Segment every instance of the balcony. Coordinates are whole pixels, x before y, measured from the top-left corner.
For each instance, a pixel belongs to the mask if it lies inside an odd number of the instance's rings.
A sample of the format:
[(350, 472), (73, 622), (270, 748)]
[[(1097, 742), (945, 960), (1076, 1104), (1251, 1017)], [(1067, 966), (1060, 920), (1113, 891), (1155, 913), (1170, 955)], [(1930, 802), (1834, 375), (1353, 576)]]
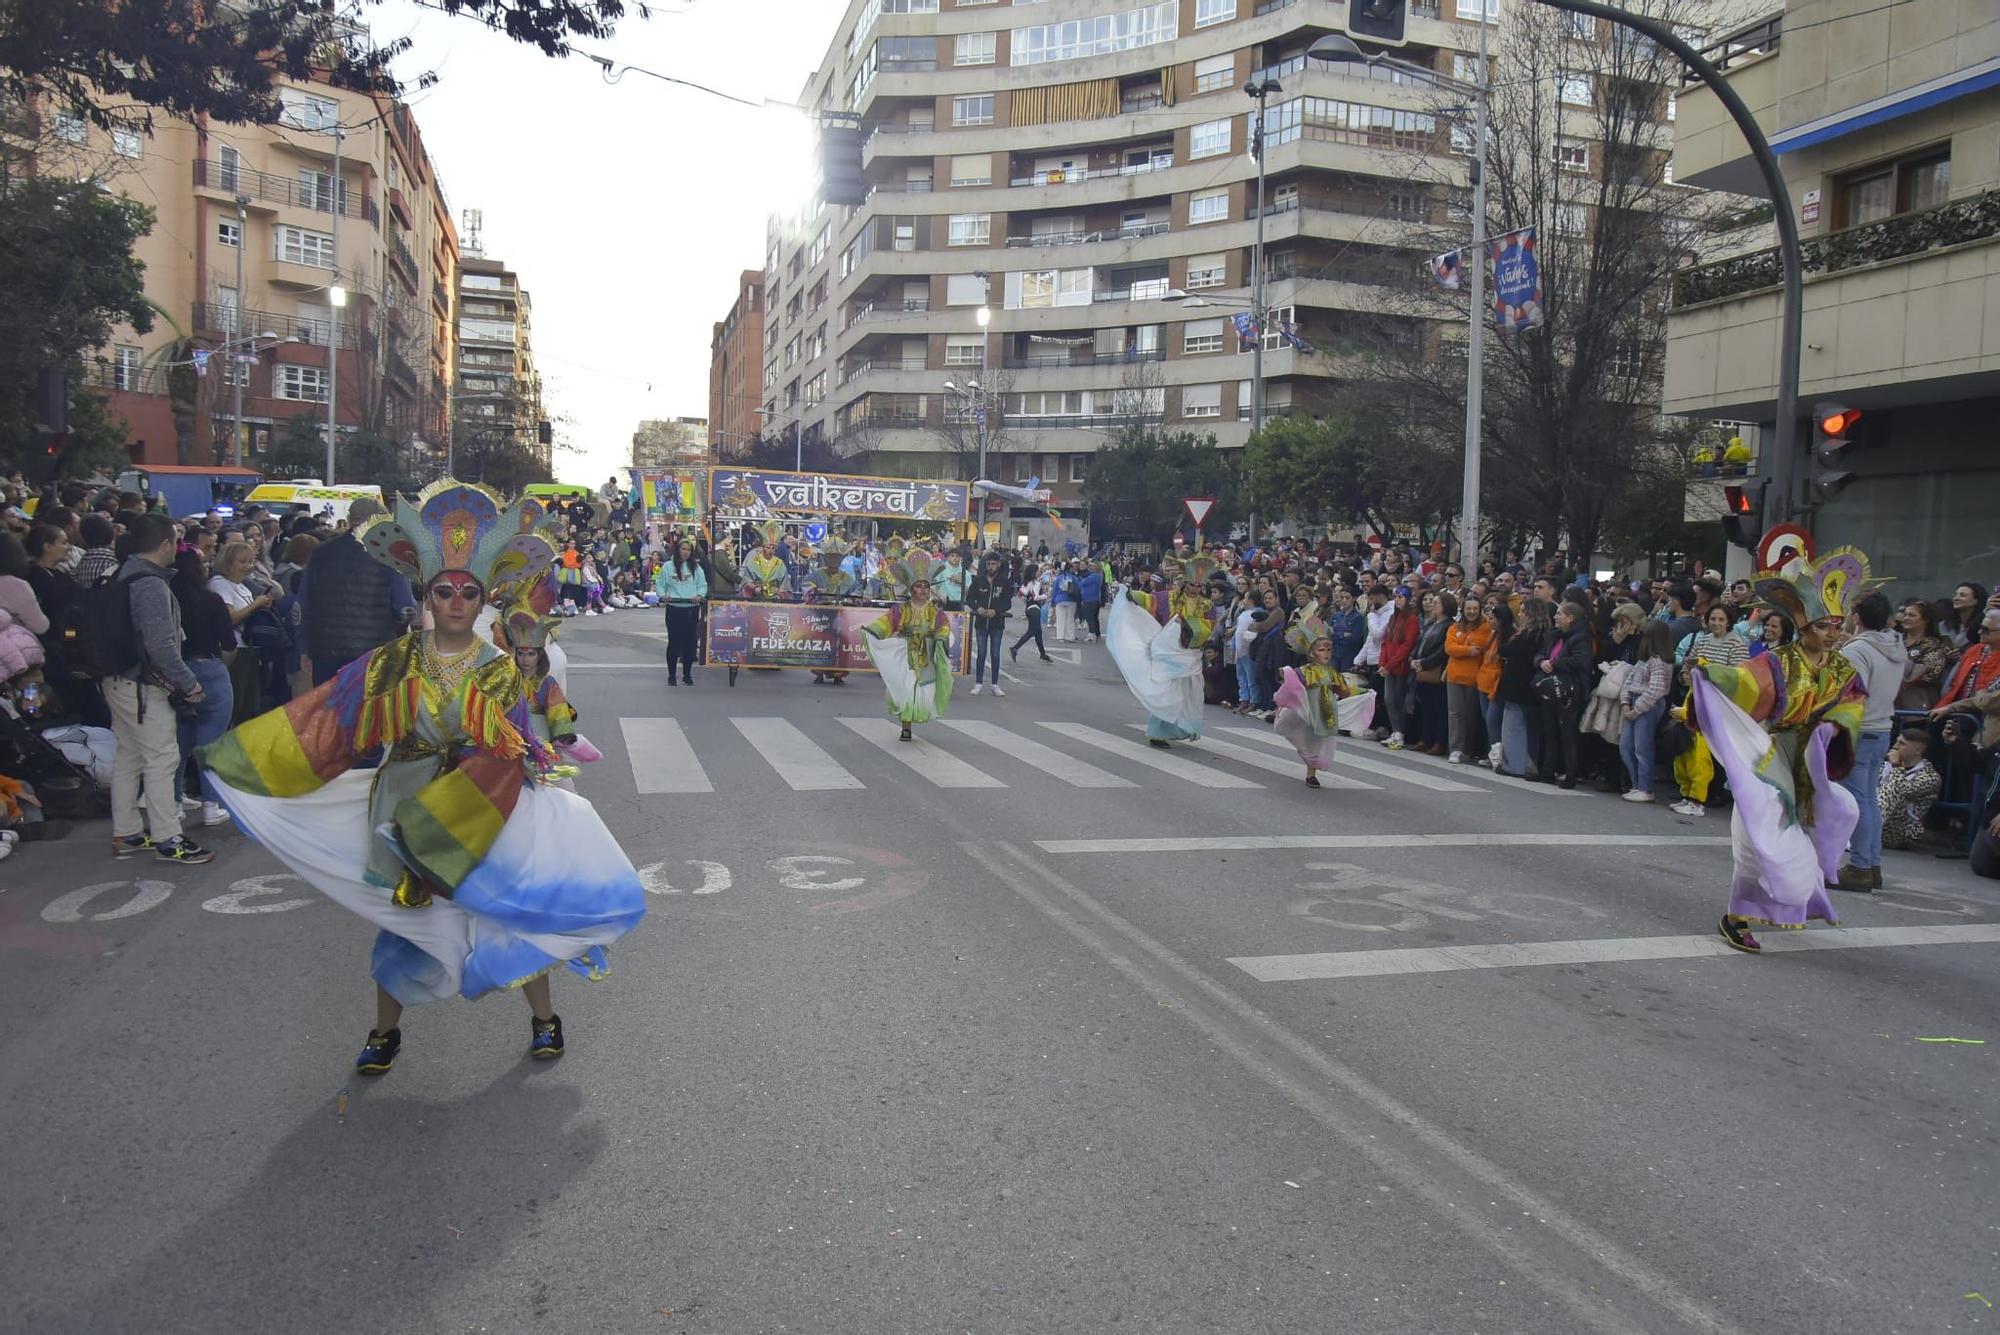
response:
[(929, 369), (925, 357), (908, 358), (876, 358), (849, 365), (842, 371), (839, 383), (843, 386), (858, 376), (873, 371), (921, 371)]
[(1164, 361), (1167, 355), (1163, 348), (1135, 349), (1112, 353), (1098, 352), (1091, 348), (1077, 348), (1064, 352), (1008, 355), (1003, 357), (1003, 366), (1009, 369), (1034, 369), (1120, 365)]
[[(235, 196), (240, 194), (255, 202), (289, 206), (332, 214), (331, 200), (325, 197), (334, 192), (307, 187), (299, 180), (256, 171), (241, 167), (230, 168), (204, 158), (195, 160), (192, 166), (195, 186)], [(341, 216), (365, 219), (379, 230), (380, 210), (374, 199), (346, 190)]]
[(928, 297), (906, 299), (900, 302), (869, 303), (855, 310), (843, 326), (843, 330), (873, 320), (880, 320), (914, 312), (922, 312), (931, 309)]
[(1176, 164), (1171, 154), (1162, 154), (1143, 163), (1127, 164), (1090, 169), (1051, 169), (1011, 178), (1008, 183), (1012, 188), (1033, 187), (1081, 183), (1088, 180), (1138, 175), (1169, 169)]
[[(243, 310), (240, 327), (245, 335), (273, 333), (280, 339), (294, 339), (301, 344), (324, 347), (331, 333), (330, 321), (256, 310)], [(366, 316), (350, 307), (342, 315), (339, 332), (339, 347), (348, 350), (361, 350), (372, 355), (377, 346), (376, 336), (369, 330)], [(196, 302), (193, 306), (192, 327), (198, 333), (215, 335), (225, 339), (232, 336), (232, 308), (215, 303)]]
[(1103, 229), (1096, 231), (1007, 237), (1005, 243), (1008, 248), (1036, 247), (1048, 245), (1086, 244), (1105, 241), (1131, 240), (1167, 234), (1171, 231), (1171, 222), (1163, 221), (1149, 224)]
[[(2000, 236), (2000, 191), (1991, 191), (1923, 211), (1900, 215), (1804, 241), (1801, 248), (1805, 273), (1834, 273)], [(1674, 277), (1674, 307), (1678, 309), (1779, 286), (1783, 278), (1779, 251), (1775, 248), (1681, 270)]]
[(441, 281), (434, 279), (432, 285), (432, 299), (434, 307), (441, 316), (449, 316), (450, 310), (450, 293), (448, 287)]
[(401, 238), (392, 234), (390, 238), (390, 253), (398, 265), (407, 285), (412, 292), (419, 290), (420, 274), (415, 260), (408, 247)]
[(104, 358), (91, 358), (84, 361), (82, 368), (82, 383), (88, 387), (141, 394), (166, 395), (170, 392), (168, 369), (159, 366), (121, 365)]

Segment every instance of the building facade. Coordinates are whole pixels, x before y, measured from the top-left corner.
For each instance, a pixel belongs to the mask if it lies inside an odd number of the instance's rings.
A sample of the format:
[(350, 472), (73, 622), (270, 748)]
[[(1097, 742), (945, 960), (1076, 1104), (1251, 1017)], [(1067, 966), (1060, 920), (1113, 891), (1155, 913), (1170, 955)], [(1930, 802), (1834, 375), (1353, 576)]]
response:
[(543, 439), (542, 385), (533, 350), (531, 296), (505, 261), (485, 256), (478, 246), (469, 242), (461, 258), (457, 287), (457, 375), (453, 429), (453, 454), (468, 460), (485, 451), (515, 446), (528, 450), (545, 472), (550, 464), (551, 444)]
[(714, 462), (712, 420), (684, 415), (673, 419), (647, 420), (640, 422), (632, 438), (631, 465), (636, 468), (705, 467)]
[(719, 458), (743, 458), (763, 425), (757, 410), (762, 406), (763, 339), (764, 319), (763, 299), (764, 273), (760, 270), (744, 270), (740, 276), (737, 295), (724, 319), (712, 327), (708, 423), (708, 435)]
[[(1813, 433), (1803, 430), (1796, 500), (1822, 547), (1857, 544), (1903, 589), (1932, 596), (1965, 579), (1991, 584), (1996, 564), (1991, 519), (2000, 512), (2000, 466), (1993, 423), (2000, 408), (2000, 8), (1974, 0), (1940, 0), (1883, 11), (1867, 0), (1795, 0), (1720, 42), (1710, 51), (1769, 137), (1784, 173), (1787, 197), (1775, 203), (1799, 219), (1806, 259), (1799, 396), (1802, 415), (1823, 401), (1862, 409), (1862, 442), (1828, 466), (1807, 456)], [(1669, 412), (1768, 423), (1775, 415), (1780, 299), (1777, 252), (1763, 250), (1682, 271), (1670, 310), (1664, 405)], [(1676, 180), (1747, 193), (1766, 193), (1743, 142), (1712, 92), (1696, 85), (1680, 94)], [(1836, 486), (1833, 472), (1854, 474)]]
[(122, 327), (87, 367), (86, 382), (108, 392), (112, 410), (127, 420), (132, 458), (139, 464), (242, 462), (261, 468), (284, 428), (301, 415), (324, 423), (330, 401), (340, 431), (366, 430), (402, 443), (421, 470), (441, 458), (449, 403), (454, 334), (451, 301), (459, 246), (443, 191), (408, 106), (309, 82), (281, 89), (282, 115), (276, 124), (246, 127), (159, 119), (153, 132), (102, 131), (73, 116), (53, 112), (38, 139), (36, 170), (86, 173), (157, 210), (155, 226), (137, 245), (147, 293), (166, 314), (146, 336)]

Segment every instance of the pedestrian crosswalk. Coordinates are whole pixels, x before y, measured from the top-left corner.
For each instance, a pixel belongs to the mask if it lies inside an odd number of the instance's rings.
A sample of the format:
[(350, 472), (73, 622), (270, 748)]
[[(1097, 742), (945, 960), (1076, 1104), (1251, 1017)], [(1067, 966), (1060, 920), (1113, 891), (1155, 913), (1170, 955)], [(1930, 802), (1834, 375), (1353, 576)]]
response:
[[(639, 795), (696, 795), (730, 790), (747, 777), (804, 792), (836, 792), (888, 787), (914, 780), (941, 790), (989, 790), (1052, 784), (1091, 791), (1184, 786), (1188, 791), (1231, 792), (1297, 785), (1304, 771), (1290, 745), (1266, 728), (1221, 725), (1195, 742), (1161, 750), (1145, 746), (1141, 724), (1101, 727), (1070, 720), (1011, 720), (1006, 724), (974, 718), (947, 718), (919, 726), (914, 741), (900, 741), (896, 720), (874, 714), (798, 719), (769, 715), (620, 718), (625, 763)], [(1355, 793), (1418, 792), (1475, 800), (1505, 789), (1551, 801), (1576, 795), (1422, 757), (1390, 753), (1357, 741), (1341, 745), (1332, 768), (1319, 773), (1323, 789)]]

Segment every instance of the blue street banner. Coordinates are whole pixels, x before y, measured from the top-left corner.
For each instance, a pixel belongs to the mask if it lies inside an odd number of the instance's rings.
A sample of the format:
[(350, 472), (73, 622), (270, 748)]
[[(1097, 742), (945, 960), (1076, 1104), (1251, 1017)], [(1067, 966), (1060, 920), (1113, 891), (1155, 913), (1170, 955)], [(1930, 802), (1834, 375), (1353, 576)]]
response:
[(1430, 262), (1431, 276), (1440, 287), (1447, 289), (1458, 289), (1461, 285), (1461, 251), (1453, 251), (1434, 256)]
[(784, 514), (803, 514), (944, 521), (962, 520), (967, 515), (971, 492), (967, 483), (903, 478), (769, 470), (718, 468), (709, 474), (709, 508), (732, 517), (764, 518)]
[(1494, 320), (1496, 328), (1504, 332), (1520, 332), (1540, 327), (1544, 318), (1535, 229), (1528, 227), (1498, 237), (1489, 242), (1494, 281)]
[(1234, 316), (1233, 321), (1239, 340), (1239, 351), (1253, 350), (1262, 332), (1258, 321), (1251, 312), (1241, 312)]

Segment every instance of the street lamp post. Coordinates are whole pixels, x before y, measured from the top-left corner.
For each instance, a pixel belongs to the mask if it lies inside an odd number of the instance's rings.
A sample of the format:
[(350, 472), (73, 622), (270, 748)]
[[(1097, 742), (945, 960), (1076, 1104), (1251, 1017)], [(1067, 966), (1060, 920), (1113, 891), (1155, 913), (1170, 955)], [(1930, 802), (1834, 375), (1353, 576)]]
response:
[(1264, 420), (1265, 390), (1263, 367), (1264, 329), (1268, 312), (1265, 305), (1265, 198), (1266, 176), (1265, 130), (1268, 95), (1283, 91), (1277, 80), (1267, 77), (1247, 84), (1244, 91), (1257, 102), (1256, 119), (1250, 137), (1250, 150), (1256, 165), (1254, 250), (1252, 254), (1251, 299), (1256, 338), (1253, 345), (1251, 431), (1253, 435), (1261, 429)]
[(1469, 168), (1473, 190), (1470, 262), (1463, 265), (1469, 285), (1469, 324), (1459, 557), (1469, 567), (1477, 563), (1479, 548), (1483, 391), (1484, 277), (1486, 237), (1486, 159), (1490, 81), (1488, 65), (1488, 21), (1481, 20), (1478, 79), (1470, 83), (1445, 76), (1433, 70), (1384, 55), (1365, 55), (1348, 37), (1333, 35), (1322, 37), (1309, 48), (1307, 55), (1326, 62), (1385, 65), (1442, 88), (1472, 96), (1475, 124), (1473, 151)]
[(333, 282), (329, 289), (328, 405), (327, 414), (326, 469), (325, 481), (330, 487), (336, 480), (338, 353), (340, 314), (347, 293), (340, 283), (338, 256), (339, 226), (342, 190), (341, 161), (344, 131), (337, 118), (333, 126), (334, 144), (330, 197), (329, 201), (331, 214), (329, 256), (332, 263)]
[(1775, 446), (1767, 471), (1770, 480), (1763, 519), (1768, 525), (1789, 522), (1794, 511), (1798, 387), (1801, 351), (1802, 259), (1798, 223), (1791, 206), (1788, 187), (1771, 146), (1746, 104), (1714, 65), (1663, 22), (1589, 0), (1535, 0), (1553, 8), (1583, 14), (1639, 32), (1674, 53), (1702, 80), (1728, 111), (1743, 136), (1762, 175), (1774, 207), (1782, 271), (1782, 309), (1774, 426)]
[[(236, 220), (235, 300), (231, 310), (231, 340), (240, 340), (242, 335), (244, 280), (244, 252), (247, 234), (246, 221), (248, 197), (240, 193), (235, 196)], [(247, 376), (247, 369), (225, 361), (232, 387), (232, 437), (231, 466), (241, 467), (243, 462), (243, 383)]]

